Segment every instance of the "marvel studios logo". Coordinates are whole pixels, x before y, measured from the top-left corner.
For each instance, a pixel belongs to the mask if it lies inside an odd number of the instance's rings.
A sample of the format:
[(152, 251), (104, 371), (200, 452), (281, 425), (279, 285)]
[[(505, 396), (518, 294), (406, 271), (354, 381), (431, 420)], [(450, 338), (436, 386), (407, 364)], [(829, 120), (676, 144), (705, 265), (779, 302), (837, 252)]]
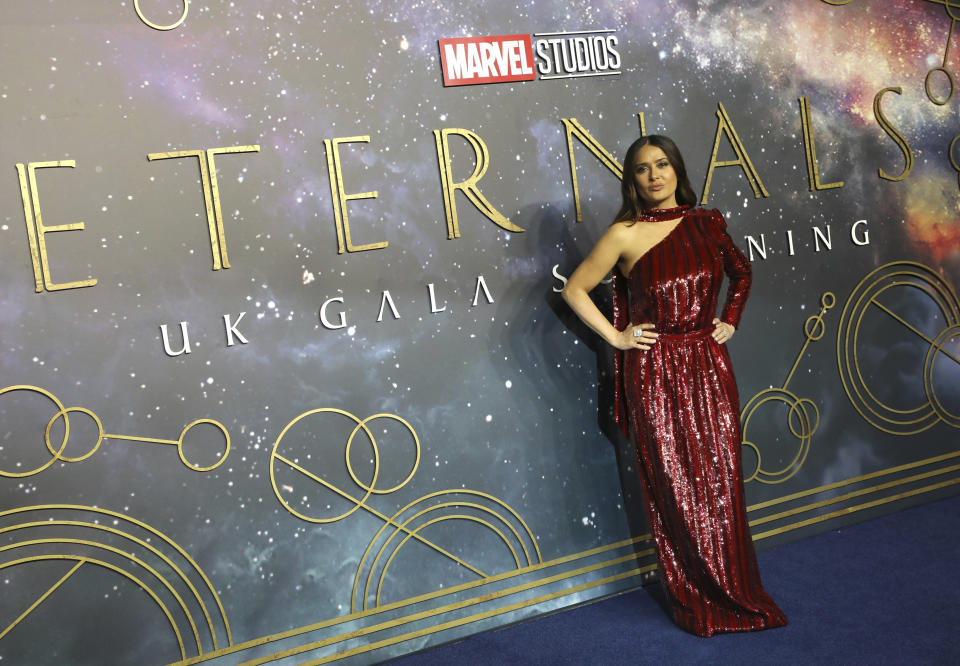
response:
[(614, 30), (591, 30), (493, 36), (438, 39), (444, 86), (474, 85), (506, 82), (620, 75), (621, 59), (618, 49), (618, 40)]

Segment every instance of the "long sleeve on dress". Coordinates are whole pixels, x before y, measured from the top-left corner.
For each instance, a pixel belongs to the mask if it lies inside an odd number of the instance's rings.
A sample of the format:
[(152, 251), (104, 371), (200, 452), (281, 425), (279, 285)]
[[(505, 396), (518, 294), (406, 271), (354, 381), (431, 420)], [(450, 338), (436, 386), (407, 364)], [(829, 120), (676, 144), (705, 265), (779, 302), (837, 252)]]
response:
[(745, 304), (749, 294), (752, 278), (751, 264), (747, 258), (736, 245), (726, 230), (726, 223), (719, 210), (713, 209), (715, 239), (720, 250), (724, 271), (729, 279), (729, 284), (724, 305), (720, 316), (721, 320), (738, 328)]

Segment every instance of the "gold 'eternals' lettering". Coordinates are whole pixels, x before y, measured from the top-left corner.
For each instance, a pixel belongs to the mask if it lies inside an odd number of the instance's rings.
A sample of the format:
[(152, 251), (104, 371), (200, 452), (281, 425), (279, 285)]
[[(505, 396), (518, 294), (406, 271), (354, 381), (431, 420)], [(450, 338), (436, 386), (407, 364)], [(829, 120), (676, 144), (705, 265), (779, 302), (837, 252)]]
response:
[(84, 230), (84, 222), (48, 226), (43, 224), (36, 178), (36, 169), (43, 168), (75, 167), (75, 160), (33, 162), (16, 164), (19, 180), (35, 282), (36, 293), (93, 286), (97, 284), (97, 279), (91, 279), (59, 283), (54, 283), (51, 276), (45, 234), (53, 232)]
[[(715, 167), (741, 166), (753, 190), (755, 198), (769, 197), (769, 193), (764, 186), (745, 149), (722, 103), (718, 101), (718, 108), (716, 112), (718, 123), (701, 203), (706, 204)], [(717, 154), (722, 136), (726, 136), (737, 156), (737, 160), (717, 161)]]
[(388, 247), (388, 241), (381, 241), (358, 245), (353, 245), (347, 209), (348, 201), (375, 198), (379, 197), (377, 191), (349, 194), (345, 192), (339, 152), (339, 145), (343, 143), (370, 142), (370, 136), (366, 135), (345, 138), (325, 139), (324, 142), (327, 158), (329, 178), (334, 210), (338, 247), (338, 253), (365, 251)]
[[(510, 232), (523, 232), (524, 229), (514, 224), (491, 204), (476, 185), (487, 171), (489, 164), (489, 151), (480, 136), (470, 130), (455, 128), (447, 128), (440, 130), (434, 130), (444, 201), (445, 214), (449, 240), (461, 237), (455, 197), (456, 190), (461, 190), (479, 211), (498, 226)], [(450, 135), (456, 135), (465, 139), (473, 149), (475, 154), (475, 166), (472, 174), (463, 181), (454, 183), (448, 139)]]
[(894, 127), (883, 113), (881, 106), (881, 102), (884, 95), (889, 92), (902, 95), (902, 87), (887, 87), (878, 92), (874, 97), (873, 106), (873, 111), (879, 125), (899, 147), (904, 156), (905, 165), (901, 173), (895, 177), (890, 175), (882, 168), (877, 169), (880, 178), (896, 182), (904, 180), (912, 170), (914, 159), (909, 144), (903, 135)]
[(817, 159), (815, 141), (811, 120), (810, 109), (810, 101), (808, 95), (799, 98), (801, 112), (802, 128), (810, 191), (817, 191), (838, 188), (844, 186), (844, 181), (840, 181), (824, 184), (820, 182), (819, 168)]
[(248, 152), (259, 152), (260, 145), (247, 145), (243, 146), (223, 147), (206, 149), (151, 153), (147, 156), (149, 161), (187, 157), (197, 157), (199, 165), (213, 262), (213, 270), (228, 269), (230, 265), (226, 245), (218, 182), (216, 174), (215, 155)]
[[(582, 222), (582, 214), (575, 160), (572, 140), (574, 136), (613, 173), (620, 179), (623, 173), (623, 166), (574, 118), (561, 118), (565, 131), (574, 196), (576, 222)], [(641, 124), (641, 133), (645, 136), (645, 129), (643, 115), (641, 112), (638, 117)]]

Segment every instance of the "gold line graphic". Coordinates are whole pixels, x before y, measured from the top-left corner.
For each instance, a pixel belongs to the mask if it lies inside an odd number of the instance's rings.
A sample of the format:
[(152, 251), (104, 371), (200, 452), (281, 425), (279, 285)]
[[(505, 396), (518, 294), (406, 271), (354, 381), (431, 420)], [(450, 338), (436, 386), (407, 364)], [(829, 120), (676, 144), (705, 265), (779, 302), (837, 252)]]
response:
[(22, 620), (26, 617), (63, 583), (75, 573), (83, 564), (85, 560), (79, 560), (76, 565), (72, 568), (52, 586), (38, 598), (18, 617), (5, 629), (0, 634), (0, 640)]
[(812, 488), (748, 506), (747, 511), (751, 512), (810, 495), (820, 493), (889, 474), (916, 468), (922, 466), (952, 459), (960, 456), (960, 450), (938, 456), (877, 471), (833, 483)]
[(176, 636), (182, 659), (186, 657), (182, 636), (167, 607), (147, 585), (137, 577), (110, 563), (90, 558), (71, 555), (39, 555), (15, 560), (8, 562), (0, 563), (0, 570), (9, 567), (32, 562), (55, 560), (77, 561), (100, 566), (115, 572), (129, 579), (146, 592), (160, 608), (166, 617)]
[[(505, 607), (471, 615), (434, 626), (358, 647), (331, 655), (318, 660), (305, 662), (310, 665), (327, 663), (351, 656), (433, 633), (460, 626), (549, 601), (628, 578), (640, 575), (655, 568), (655, 565), (650, 565), (575, 586), (539, 596), (527, 601), (518, 602)], [(265, 662), (257, 660), (247, 663), (251, 664), (260, 664)], [(288, 654), (280, 653), (277, 657), (282, 658)]]
[[(851, 292), (841, 314), (837, 337), (837, 360), (844, 389), (853, 406), (868, 423), (886, 433), (904, 436), (916, 434), (942, 422), (951, 427), (960, 428), (960, 418), (948, 411), (936, 396), (934, 384), (934, 364), (941, 353), (959, 364), (960, 359), (943, 347), (946, 342), (960, 335), (960, 302), (952, 287), (934, 269), (916, 262), (900, 261), (886, 264), (872, 271), (861, 280)], [(860, 363), (860, 335), (866, 313), (873, 306), (902, 325), (929, 345), (923, 366), (922, 379), (925, 402), (919, 406), (897, 407), (885, 404), (871, 391)], [(930, 299), (942, 315), (944, 328), (933, 340), (877, 299), (884, 293), (895, 288), (918, 290)]]
[[(274, 454), (274, 457), (304, 475), (342, 496), (355, 504), (357, 508), (362, 508), (386, 522), (397, 526), (384, 514), (366, 504), (362, 500), (358, 500), (347, 493), (279, 454)], [(487, 577), (487, 574), (430, 541), (418, 535), (415, 538), (422, 543), (451, 559), (482, 577)]]
[[(382, 640), (332, 654), (315, 661), (305, 662), (311, 664), (327, 663), (466, 624), (475, 621), (492, 617), (542, 603), (564, 595), (607, 584), (656, 569), (656, 565), (652, 564), (626, 572), (513, 604)], [(755, 535), (754, 541), (761, 540), (788, 531), (909, 497), (918, 495), (960, 483), (960, 478), (951, 480), (902, 493), (894, 496), (850, 507)], [(336, 643), (368, 635), (373, 627), (367, 628), (318, 641), (243, 663), (249, 666), (266, 663)], [(600, 568), (637, 559), (654, 551), (649, 550), (574, 571), (512, 588), (511, 591), (521, 591), (520, 588), (529, 589), (584, 573), (586, 569)], [(461, 604), (450, 604), (450, 607), (410, 615), (400, 619), (376, 625), (376, 632), (434, 615), (440, 612), (462, 608)], [(194, 659), (184, 664), (197, 663)], [(487, 600), (486, 596), (477, 599)]]
[(17, 531), (21, 529), (38, 528), (53, 526), (73, 526), (108, 532), (129, 540), (146, 549), (161, 560), (176, 573), (181, 580), (188, 586), (198, 604), (201, 608), (207, 623), (214, 649), (218, 648), (218, 642), (210, 614), (198, 591), (183, 571), (171, 560), (156, 548), (150, 544), (121, 530), (103, 525), (78, 521), (64, 520), (49, 520), (24, 523), (8, 527), (0, 528), (0, 534)]
[[(176, 445), (180, 461), (189, 469), (200, 472), (212, 471), (224, 463), (230, 451), (231, 443), (229, 432), (220, 422), (210, 419), (197, 419), (184, 427), (178, 440), (173, 440), (124, 435), (107, 434), (99, 417), (92, 411), (83, 407), (64, 407), (63, 403), (50, 392), (40, 387), (31, 385), (12, 385), (0, 389), (0, 396), (17, 391), (24, 391), (37, 393), (49, 399), (57, 406), (58, 410), (48, 421), (44, 431), (44, 443), (52, 458), (45, 463), (27, 472), (11, 472), (0, 469), (0, 477), (20, 478), (34, 475), (45, 470), (58, 460), (69, 463), (81, 462), (92, 456), (99, 448), (104, 439), (116, 439), (172, 445)], [(208, 424), (218, 429), (225, 438), (225, 450), (212, 465), (206, 466), (195, 465), (186, 458), (183, 451), (183, 442), (188, 432), (194, 427), (203, 424)], [(68, 415), (73, 412), (82, 413), (92, 419), (97, 429), (97, 439), (93, 446), (83, 455), (74, 457), (63, 455), (69, 439), (70, 431), (70, 420)], [(64, 422), (64, 432), (59, 448), (55, 449), (50, 439), (50, 433), (55, 423), (62, 418)]]
[[(816, 404), (808, 398), (800, 398), (787, 388), (810, 343), (822, 339), (825, 333), (824, 314), (835, 306), (836, 298), (834, 294), (828, 291), (821, 296), (821, 309), (819, 313), (806, 319), (804, 325), (805, 341), (781, 388), (769, 388), (761, 391), (752, 397), (742, 408), (741, 415), (742, 446), (752, 448), (757, 458), (756, 467), (752, 474), (745, 476), (744, 483), (756, 480), (765, 484), (782, 483), (796, 474), (804, 463), (809, 452), (812, 437), (818, 428), (820, 416)], [(763, 468), (763, 462), (759, 445), (747, 439), (747, 431), (751, 420), (757, 409), (766, 403), (775, 401), (782, 402), (789, 406), (787, 417), (787, 425), (790, 433), (801, 442), (793, 459), (780, 470), (767, 470)]]
[[(89, 512), (103, 515), (129, 522), (146, 531), (159, 539), (172, 548), (192, 566), (194, 571), (202, 580), (208, 592), (215, 602), (221, 618), (227, 638), (227, 645), (233, 645), (232, 631), (225, 610), (219, 597), (206, 574), (193, 558), (179, 545), (163, 533), (144, 522), (125, 514), (106, 509), (81, 505), (61, 504), (49, 504), (17, 508), (0, 512), (0, 518), (35, 511), (55, 511), (59, 510)], [(208, 623), (212, 623), (205, 603), (200, 604)], [(91, 562), (90, 558), (67, 556), (62, 556), (54, 559), (83, 559)], [(113, 528), (98, 525), (98, 529), (114, 532)], [(126, 538), (140, 541), (131, 535), (125, 534)], [(0, 565), (0, 569), (11, 564), (7, 563)], [(215, 636), (213, 642), (216, 647), (217, 642)]]
[[(71, 544), (82, 545), (109, 551), (137, 564), (155, 577), (176, 600), (182, 612), (186, 616), (195, 640), (198, 653), (202, 653), (203, 650), (195, 623), (182, 598), (164, 577), (159, 574), (156, 570), (135, 556), (112, 546), (81, 539), (60, 538), (58, 539), (41, 539), (29, 540), (5, 546), (0, 547), (0, 553), (13, 550), (18, 548), (44, 544)], [(184, 648), (181, 640), (180, 646), (183, 653)]]

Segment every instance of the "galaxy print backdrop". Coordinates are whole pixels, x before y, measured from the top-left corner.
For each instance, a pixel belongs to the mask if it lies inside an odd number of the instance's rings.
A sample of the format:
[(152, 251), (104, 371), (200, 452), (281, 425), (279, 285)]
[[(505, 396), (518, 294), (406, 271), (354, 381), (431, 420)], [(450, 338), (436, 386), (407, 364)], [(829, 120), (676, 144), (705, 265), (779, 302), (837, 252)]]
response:
[[(956, 34), (960, 3), (944, 0), (539, 2), (535, 4), (401, 2), (53, 1), (5, 3), (2, 24), (0, 231), (0, 655), (5, 663), (369, 663), (638, 585), (656, 567), (640, 510), (629, 445), (617, 437), (609, 419), (609, 353), (571, 315), (556, 293), (610, 221), (618, 203), (618, 158), (641, 131), (676, 136), (705, 205), (719, 208), (754, 266), (754, 293), (731, 349), (739, 374), (750, 519), (759, 549), (956, 492), (960, 478), (960, 225)], [(514, 81), (478, 82), (507, 73)]]

